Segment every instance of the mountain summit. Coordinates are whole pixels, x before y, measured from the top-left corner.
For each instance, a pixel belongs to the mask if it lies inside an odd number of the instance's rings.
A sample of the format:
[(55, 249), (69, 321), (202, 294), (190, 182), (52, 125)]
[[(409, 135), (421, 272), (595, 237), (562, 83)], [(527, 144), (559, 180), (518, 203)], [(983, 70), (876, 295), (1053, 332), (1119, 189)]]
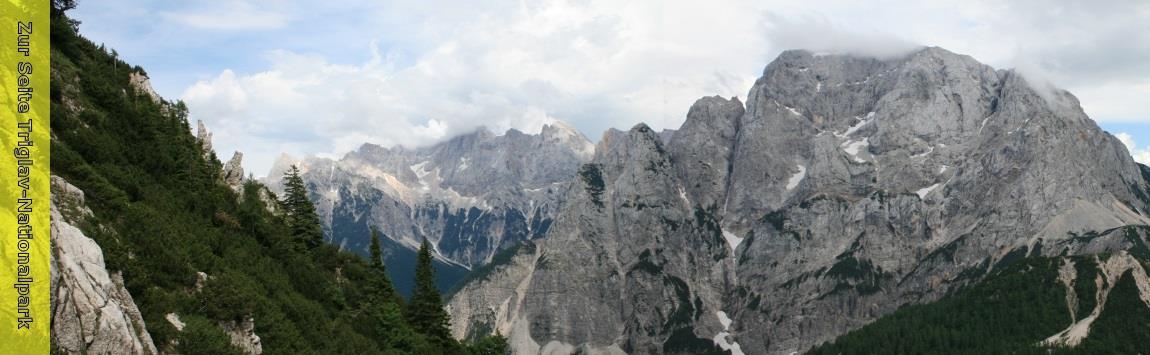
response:
[(907, 305), (933, 301), (1021, 257), (1091, 254), (1145, 246), (1146, 235), (1113, 232), (1120, 226), (1149, 224), (1150, 188), (1145, 177), (1150, 170), (1133, 162), (1124, 146), (1089, 119), (1071, 93), (1034, 86), (1014, 70), (997, 70), (966, 56), (931, 47), (891, 60), (814, 53), (798, 50), (784, 52), (766, 68), (749, 93), (745, 105), (736, 99), (702, 98), (692, 106), (682, 127), (666, 141), (643, 124), (627, 132), (609, 131), (560, 199), (563, 203), (546, 235), (521, 245), (463, 285), (450, 302), (454, 335), (463, 338), (500, 331), (520, 353), (581, 350), (615, 353), (785, 353), (804, 351)]

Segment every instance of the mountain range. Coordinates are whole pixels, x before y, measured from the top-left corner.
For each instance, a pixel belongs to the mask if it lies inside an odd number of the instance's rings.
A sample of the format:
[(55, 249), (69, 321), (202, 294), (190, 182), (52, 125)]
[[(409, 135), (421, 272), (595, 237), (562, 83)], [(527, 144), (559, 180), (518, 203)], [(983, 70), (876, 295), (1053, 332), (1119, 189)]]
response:
[(580, 165), (590, 160), (594, 148), (591, 142), (574, 128), (562, 122), (545, 125), (539, 134), (527, 134), (512, 129), (499, 136), (483, 128), (430, 147), (417, 149), (389, 148), (366, 144), (338, 160), (313, 157), (302, 159), (282, 156), (269, 172), (267, 182), (275, 192), (282, 192), (282, 176), (291, 165), (299, 167), (327, 231), (328, 241), (344, 249), (367, 255), (372, 227), (383, 234), (385, 262), (396, 267), (389, 269), (400, 293), (407, 294), (410, 289), (409, 277), (415, 254), (422, 240), (427, 239), (436, 251), (438, 286), (447, 291), (471, 269), (488, 263), (497, 252), (545, 234), (560, 203), (561, 194)]
[[(62, 353), (491, 353), (485, 344), (517, 354), (729, 354), (995, 352), (1026, 353), (1143, 353), (1150, 327), (1150, 168), (1133, 162), (1124, 145), (1090, 120), (1072, 94), (1011, 70), (997, 69), (934, 46), (887, 58), (790, 50), (771, 62), (744, 98), (704, 97), (692, 104), (680, 128), (657, 132), (644, 124), (606, 132), (595, 143), (564, 122), (551, 122), (538, 133), (475, 131), (429, 147), (409, 148), (366, 144), (338, 159), (281, 156), (263, 182), (244, 178), (241, 152), (221, 164), (201, 123), (192, 136), (186, 106), (155, 95), (144, 72), (82, 37), (62, 12), (53, 22), (52, 299), (53, 350)], [(329, 245), (304, 246), (289, 224), (303, 223), (277, 195), (286, 195), (283, 177), (292, 165), (298, 167)], [(412, 293), (418, 248), (427, 241), (441, 291), (450, 291), (446, 306), (420, 310), (391, 291), (384, 267), (399, 294)], [(440, 324), (419, 328), (444, 308), (449, 316), (452, 341)], [(380, 232), (383, 264), (372, 262), (372, 229)], [(422, 290), (433, 289), (426, 267)]]
[[(463, 338), (495, 332), (507, 335), (518, 353), (700, 353), (712, 351), (755, 354), (800, 353), (909, 305), (933, 302), (1019, 260), (1032, 257), (1094, 255), (1146, 247), (1145, 232), (1123, 233), (1121, 227), (1147, 225), (1148, 169), (1133, 162), (1123, 145), (1089, 119), (1071, 93), (1031, 81), (1014, 70), (997, 70), (966, 56), (933, 47), (890, 59), (786, 51), (766, 68), (745, 100), (705, 97), (690, 107), (685, 124), (666, 141), (642, 123), (626, 132), (609, 130), (597, 144), (594, 155), (562, 193), (562, 207), (546, 235), (523, 244), (459, 288), (450, 303), (454, 336)], [(1139, 276), (1145, 259), (1131, 263)]]

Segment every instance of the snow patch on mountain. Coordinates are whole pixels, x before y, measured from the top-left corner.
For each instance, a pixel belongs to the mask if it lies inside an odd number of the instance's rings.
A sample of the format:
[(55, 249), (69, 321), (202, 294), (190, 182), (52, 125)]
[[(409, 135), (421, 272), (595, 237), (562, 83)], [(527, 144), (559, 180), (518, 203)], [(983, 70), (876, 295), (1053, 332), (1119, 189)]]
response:
[(421, 190), (426, 191), (430, 190), (430, 187), (428, 183), (425, 178), (432, 172), (426, 170), (426, 165), (430, 162), (424, 161), (419, 163), (411, 165), (410, 168), (411, 171), (417, 175), (418, 181), (421, 187)]
[(797, 166), (798, 171), (789, 178), (786, 187), (787, 191), (792, 190), (805, 178), (806, 172), (806, 168), (802, 164)]
[(724, 238), (729, 245), (733, 253), (737, 249), (738, 245), (746, 238), (739, 237), (723, 228), (722, 233)]
[(935, 147), (934, 146), (930, 146), (927, 151), (919, 154), (915, 154), (910, 156), (910, 158), (914, 159), (915, 158), (919, 158), (924, 157), (934, 152)]
[(921, 199), (925, 199), (926, 196), (931, 192), (941, 185), (939, 182), (929, 186), (918, 190), (917, 189), (916, 193), (920, 198)]
[(716, 315), (718, 318), (720, 323), (723, 327), (724, 331), (728, 330), (732, 322), (732, 321), (724, 311), (716, 311)]
[(875, 114), (875, 112), (870, 112), (865, 116), (855, 118), (859, 121), (848, 128), (845, 132), (841, 133), (835, 133), (835, 136), (842, 138), (846, 138), (850, 136), (856, 132), (860, 129), (872, 122)]
[(860, 153), (866, 150), (867, 147), (869, 147), (869, 137), (861, 140), (851, 140), (844, 142), (841, 146), (844, 151), (851, 156), (854, 161), (861, 163), (868, 162), (864, 158), (860, 157)]
[(725, 312), (717, 310), (716, 315), (723, 327), (722, 331), (715, 335), (712, 341), (723, 350), (730, 351), (732, 355), (744, 355), (740, 345), (736, 342), (729, 339), (730, 336), (729, 329), (732, 322)]

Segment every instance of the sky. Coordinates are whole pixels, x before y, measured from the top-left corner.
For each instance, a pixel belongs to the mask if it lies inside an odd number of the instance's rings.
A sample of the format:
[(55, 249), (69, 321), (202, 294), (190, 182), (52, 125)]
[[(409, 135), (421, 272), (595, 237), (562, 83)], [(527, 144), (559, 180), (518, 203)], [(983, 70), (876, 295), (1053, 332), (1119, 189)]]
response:
[(222, 0), (199, 1), (129, 0), (82, 1), (69, 15), (81, 21), (81, 34), (117, 50), (121, 58), (146, 68), (153, 86), (165, 98), (187, 102), (192, 119), (203, 120), (213, 135), (218, 156), (227, 158), (234, 149), (243, 152), (246, 171), (262, 177), (279, 155), (339, 157), (365, 143), (423, 147), (484, 126), (497, 133), (513, 128), (532, 134), (551, 121), (566, 120), (595, 142), (607, 128), (625, 129), (643, 121), (656, 129), (678, 128), (695, 99), (713, 95), (745, 97), (755, 79), (782, 50), (795, 49), (877, 56), (891, 56), (921, 45), (942, 47), (999, 68), (1014, 68), (1076, 94), (1088, 115), (1127, 144), (1136, 160), (1150, 164), (1150, 2), (1134, 0), (1054, 1), (1031, 0), (881, 1), (645, 1), (556, 0), (482, 1), (407, 0), (384, 1)]

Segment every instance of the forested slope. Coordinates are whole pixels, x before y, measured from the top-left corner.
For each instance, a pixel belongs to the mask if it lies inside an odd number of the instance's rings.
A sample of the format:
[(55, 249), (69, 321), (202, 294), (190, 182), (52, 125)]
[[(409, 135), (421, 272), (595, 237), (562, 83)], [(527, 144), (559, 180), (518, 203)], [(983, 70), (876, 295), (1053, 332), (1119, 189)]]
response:
[[(985, 354), (1009, 353), (1014, 354), (1133, 354), (1150, 352), (1150, 309), (1138, 287), (1145, 278), (1146, 259), (1121, 253), (1073, 257), (1024, 259), (1006, 268), (991, 273), (985, 280), (930, 304), (909, 306), (868, 325), (812, 350), (808, 354), (911, 354), (928, 353)], [(1067, 343), (1063, 331), (1074, 334), (1072, 324), (1085, 325), (1084, 338)]]
[[(108, 270), (122, 272), (127, 288), (137, 303), (157, 348), (162, 352), (218, 354), (238, 352), (219, 325), (251, 318), (265, 353), (438, 353), (499, 352), (499, 338), (484, 339), (484, 345), (460, 344), (446, 336), (441, 324), (423, 325), (416, 316), (443, 311), (405, 306), (391, 288), (384, 266), (327, 245), (308, 245), (297, 228), (289, 228), (292, 206), (268, 206), (272, 201), (262, 185), (248, 181), (236, 192), (221, 181), (221, 162), (190, 133), (187, 108), (182, 103), (165, 101), (142, 87), (139, 79), (146, 76), (144, 70), (118, 59), (115, 51), (79, 36), (77, 23), (56, 10), (52, 26), (52, 172), (83, 190), (93, 214), (79, 227), (104, 249)], [(180, 331), (165, 316), (176, 313), (186, 325)], [(425, 308), (441, 305), (415, 302)]]

